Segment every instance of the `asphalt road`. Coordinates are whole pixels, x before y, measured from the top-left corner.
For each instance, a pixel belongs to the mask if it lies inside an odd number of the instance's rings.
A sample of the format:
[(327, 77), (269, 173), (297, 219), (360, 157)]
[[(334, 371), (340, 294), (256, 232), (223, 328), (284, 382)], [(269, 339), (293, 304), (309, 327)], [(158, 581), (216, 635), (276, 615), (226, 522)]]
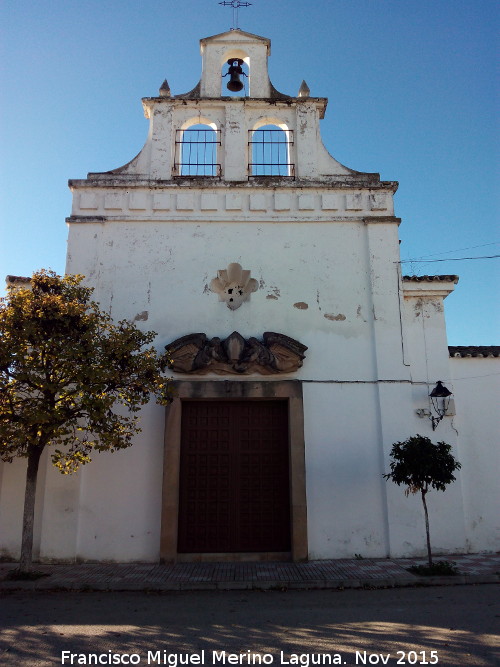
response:
[(315, 664), (374, 665), (438, 665), (450, 667), (491, 667), (500, 665), (500, 587), (495, 585), (366, 590), (324, 591), (175, 592), (171, 593), (5, 592), (0, 598), (0, 666), (35, 667), (73, 664), (206, 665), (260, 664), (309, 666)]

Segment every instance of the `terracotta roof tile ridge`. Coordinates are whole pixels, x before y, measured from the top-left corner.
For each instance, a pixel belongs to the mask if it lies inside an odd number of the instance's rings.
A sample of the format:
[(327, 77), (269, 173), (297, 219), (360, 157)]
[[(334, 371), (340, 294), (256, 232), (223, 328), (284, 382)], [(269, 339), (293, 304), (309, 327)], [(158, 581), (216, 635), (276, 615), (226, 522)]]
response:
[(403, 275), (403, 281), (422, 282), (426, 281), (431, 282), (451, 282), (458, 283), (459, 279), (459, 276), (454, 274), (447, 274), (443, 275), (425, 275), (421, 276), (411, 275)]
[(448, 346), (450, 357), (462, 358), (481, 357), (500, 357), (500, 346)]
[(6, 278), (6, 282), (9, 283), (17, 283), (15, 282), (27, 283), (31, 282), (31, 278), (29, 277), (17, 276), (11, 275), (7, 275)]

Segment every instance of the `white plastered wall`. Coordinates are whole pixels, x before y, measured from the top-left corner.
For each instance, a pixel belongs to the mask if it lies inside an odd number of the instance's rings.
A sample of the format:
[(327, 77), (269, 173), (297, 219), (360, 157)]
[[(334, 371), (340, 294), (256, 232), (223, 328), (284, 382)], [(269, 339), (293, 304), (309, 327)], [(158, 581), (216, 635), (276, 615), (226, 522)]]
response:
[(500, 470), (500, 423), (498, 417), (498, 398), (500, 394), (500, 358), (452, 358), (450, 364), (456, 408), (456, 416), (453, 421), (458, 434), (458, 458), (462, 465), (462, 470), (467, 546), (467, 550), (473, 552), (488, 551), (497, 553), (500, 549), (500, 485), (498, 481), (498, 474)]
[[(442, 296), (412, 292), (401, 315), (397, 284), (397, 227), (393, 224), (355, 222), (303, 223), (157, 222), (153, 221), (71, 224), (68, 271), (85, 274), (103, 308), (117, 318), (137, 319), (138, 326), (158, 331), (158, 350), (173, 339), (195, 330), (223, 338), (235, 329), (246, 337), (274, 329), (296, 338), (309, 347), (302, 370), (292, 376), (303, 380), (305, 424), (309, 548), (310, 558), (351, 557), (356, 553), (369, 557), (424, 555), (426, 549), (421, 498), (404, 496), (403, 489), (383, 480), (392, 443), (417, 433), (451, 443), (464, 469), (445, 493), (431, 492), (429, 499), (432, 544), (435, 554), (495, 549), (498, 542), (491, 525), (496, 525), (495, 429), (491, 420), (498, 376), (491, 375), (484, 400), (484, 379), (498, 360), (452, 360), (451, 366), (447, 355)], [(46, 461), (42, 464), (37, 511), (39, 525), (35, 546), (42, 559), (157, 561), (159, 552), (164, 411), (152, 403), (143, 411), (143, 432), (131, 449), (112, 455), (96, 455), (94, 462), (72, 477), (62, 476)], [(24, 482), (23, 462), (2, 466), (0, 525), (5, 555), (18, 554)], [(231, 261), (238, 261), (259, 281), (259, 290), (236, 311), (230, 311), (208, 288), (211, 278)], [(438, 378), (448, 382), (455, 395), (457, 416), (445, 418), (433, 433), (429, 419), (417, 417), (416, 408), (427, 408), (429, 385)], [(401, 318), (404, 324), (404, 347), (401, 343)], [(18, 499), (12, 506), (5, 503), (6, 497)]]
[[(387, 555), (387, 540), (384, 513), (385, 486), (381, 481), (382, 464), (380, 431), (377, 427), (377, 394), (373, 342), (374, 323), (371, 294), (374, 284), (378, 293), (384, 292), (379, 270), (370, 271), (366, 263), (369, 254), (398, 276), (390, 260), (397, 246), (397, 228), (393, 223), (374, 235), (393, 239), (374, 250), (369, 224), (340, 222), (299, 224), (290, 223), (150, 222), (87, 223), (71, 225), (67, 272), (85, 273), (103, 307), (118, 319), (139, 317), (138, 326), (158, 331), (157, 349), (176, 338), (196, 330), (224, 338), (236, 329), (246, 337), (273, 330), (295, 337), (309, 347), (304, 367), (294, 376), (305, 380), (306, 444), (311, 525), (309, 533), (311, 557), (329, 557), (357, 551), (374, 556)], [(160, 517), (163, 410), (151, 404), (144, 415), (145, 430), (132, 449), (112, 455), (100, 455), (77, 475), (74, 510), (78, 516), (75, 555), (81, 559), (156, 560), (158, 556)], [(343, 493), (345, 464), (338, 467), (348, 429), (352, 449), (363, 461), (363, 492), (356, 507), (352, 493), (350, 509), (335, 516), (330, 511), (329, 489), (321, 478), (315, 479), (319, 454), (335, 463), (332, 475), (338, 498)], [(239, 261), (259, 282), (260, 288), (238, 311), (230, 311), (207, 287), (213, 277), (231, 261)], [(378, 326), (390, 337), (392, 309), (399, 307), (397, 295), (392, 295), (393, 304), (380, 309)], [(366, 406), (367, 418), (362, 421), (346, 419), (351, 401)], [(342, 398), (333, 414), (343, 425), (330, 423), (331, 405), (339, 394)], [(61, 539), (52, 530), (49, 543), (56, 546)], [(368, 540), (361, 537), (368, 523), (373, 526)], [(42, 550), (42, 557), (52, 557), (54, 550)], [(384, 297), (391, 301), (392, 284)], [(45, 506), (46, 518), (50, 519), (50, 504)], [(376, 474), (368, 470), (375, 464)], [(330, 447), (331, 433), (336, 434)]]
[[(455, 391), (450, 375), (450, 366), (446, 330), (444, 299), (450, 295), (455, 287), (454, 280), (445, 280), (403, 281), (404, 295), (405, 351), (411, 368), (413, 407), (407, 418), (410, 435), (419, 434), (429, 438), (433, 442), (444, 441), (451, 445), (453, 455), (459, 460), (459, 445), (453, 409), (438, 425), (436, 430), (432, 430), (430, 393), (439, 379), (451, 390)], [(433, 553), (437, 554), (458, 553), (466, 550), (463, 486), (463, 474), (459, 470), (456, 474), (456, 481), (448, 486), (445, 492), (431, 490), (427, 497)], [(392, 485), (391, 493), (398, 493), (402, 507), (412, 506), (413, 520), (400, 529), (408, 548), (402, 555), (412, 555), (411, 542), (412, 526), (422, 531), (421, 554), (425, 554), (425, 537), (421, 496), (404, 497), (403, 488)]]
[[(419, 552), (420, 529), (415, 532), (419, 508), (410, 504), (401, 510), (401, 495), (388, 488), (382, 477), (387, 452), (395, 438), (410, 435), (403, 424), (412, 404), (408, 370), (403, 362), (397, 265), (397, 226), (393, 224), (354, 222), (306, 223), (152, 222), (118, 222), (72, 225), (70, 248), (78, 247), (76, 261), (71, 250), (68, 271), (88, 274), (101, 302), (115, 317), (140, 318), (139, 325), (159, 332), (158, 347), (195, 330), (223, 338), (236, 329), (245, 336), (260, 337), (265, 330), (281, 331), (309, 346), (304, 366), (294, 377), (304, 380), (304, 390), (310, 556), (320, 558), (346, 556), (358, 553), (371, 557)], [(207, 288), (212, 278), (231, 261), (237, 261), (259, 281), (259, 290), (238, 311), (231, 311)], [(89, 504), (106, 503), (99, 474), (87, 469), (91, 492), (82, 491), (81, 505), (89, 515), (81, 519), (78, 552), (83, 558), (94, 558), (104, 547), (95, 548)], [(147, 493), (133, 499), (135, 515), (159, 517), (158, 486), (147, 483), (146, 459), (137, 456), (132, 469)], [(123, 522), (121, 492), (117, 492), (118, 509), (112, 511), (113, 538), (103, 549), (112, 558), (113, 544), (119, 545), (121, 557), (137, 555)], [(161, 418), (150, 442), (161, 439)], [(152, 536), (147, 558), (155, 558)], [(355, 473), (357, 460), (359, 479), (345, 477)], [(396, 527), (388, 531), (389, 514)], [(332, 500), (341, 509), (332, 512)], [(354, 417), (361, 408), (363, 419)], [(124, 488), (130, 486), (125, 476)]]

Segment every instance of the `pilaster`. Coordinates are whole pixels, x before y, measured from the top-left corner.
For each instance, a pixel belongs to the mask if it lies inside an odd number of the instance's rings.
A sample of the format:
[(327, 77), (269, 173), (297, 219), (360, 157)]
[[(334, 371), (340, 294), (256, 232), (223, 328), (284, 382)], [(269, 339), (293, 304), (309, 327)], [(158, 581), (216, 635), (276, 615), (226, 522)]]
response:
[(296, 105), (296, 115), (295, 148), (296, 176), (300, 178), (315, 179), (318, 174), (318, 153), (319, 133), (317, 113), (315, 106), (301, 103)]
[(169, 104), (158, 104), (153, 106), (151, 113), (151, 155), (150, 172), (151, 178), (161, 180), (169, 180), (172, 175), (172, 166), (173, 154), (175, 147), (175, 140), (173, 135), (172, 122), (172, 106)]
[(245, 110), (244, 105), (237, 103), (232, 104), (228, 103), (226, 106), (226, 118), (223, 147), (224, 153), (224, 180), (229, 181), (242, 181), (247, 180), (248, 156), (248, 134), (245, 119)]

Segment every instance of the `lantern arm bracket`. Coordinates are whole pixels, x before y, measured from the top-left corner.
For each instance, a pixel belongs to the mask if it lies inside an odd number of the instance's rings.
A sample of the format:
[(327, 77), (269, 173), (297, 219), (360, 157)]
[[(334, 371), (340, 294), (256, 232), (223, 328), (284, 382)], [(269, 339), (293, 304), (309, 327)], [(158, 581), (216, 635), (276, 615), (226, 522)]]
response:
[(435, 431), (438, 425), (441, 421), (443, 419), (444, 415), (438, 416), (440, 417), (435, 417), (431, 415), (430, 418), (432, 426), (432, 430)]
[(432, 425), (432, 429), (435, 430), (444, 417), (447, 415), (452, 393), (447, 387), (443, 385), (442, 381), (437, 381), (436, 385), (429, 395), (431, 402), (431, 407), (435, 414), (429, 416)]

